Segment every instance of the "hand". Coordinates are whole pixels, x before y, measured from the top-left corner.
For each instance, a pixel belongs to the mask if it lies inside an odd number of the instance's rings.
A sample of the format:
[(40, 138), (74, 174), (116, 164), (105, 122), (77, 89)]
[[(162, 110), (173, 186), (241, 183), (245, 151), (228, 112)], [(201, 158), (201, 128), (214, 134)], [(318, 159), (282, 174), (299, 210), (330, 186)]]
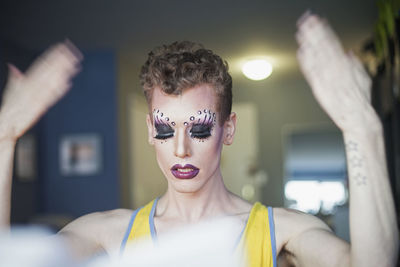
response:
[(2, 105), (0, 109), (0, 139), (10, 139), (15, 141), (27, 131), (43, 114), (65, 94), (71, 86), (71, 79), (78, 73), (82, 56), (78, 49), (69, 41), (65, 41), (50, 48), (34, 62), (24, 74), (19, 71), (15, 66), (9, 64), (9, 77), (4, 92)]
[(327, 113), (338, 127), (345, 133), (359, 133), (368, 130), (379, 129), (381, 124), (379, 119), (370, 103), (371, 95), (371, 79), (359, 61), (352, 53), (346, 54), (341, 45), (340, 41), (326, 21), (315, 15), (307, 13), (298, 21), (298, 30), (296, 36), (299, 47), (297, 54), (298, 60), (302, 71), (311, 88), (314, 95), (321, 106)]

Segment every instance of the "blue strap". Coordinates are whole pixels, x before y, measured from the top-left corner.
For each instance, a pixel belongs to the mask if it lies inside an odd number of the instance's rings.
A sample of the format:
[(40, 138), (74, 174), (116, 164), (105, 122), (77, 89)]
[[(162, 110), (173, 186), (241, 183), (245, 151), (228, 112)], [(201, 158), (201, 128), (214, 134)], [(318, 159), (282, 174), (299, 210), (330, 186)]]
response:
[(122, 256), (124, 250), (130, 233), (131, 231), (132, 226), (136, 216), (139, 211), (142, 207), (138, 208), (139, 209), (134, 210), (132, 215), (127, 229), (125, 235), (121, 244), (120, 251), (120, 256)]
[(277, 258), (276, 251), (276, 246), (275, 233), (275, 229), (273, 217), (273, 209), (272, 207), (268, 207), (268, 215), (270, 230), (271, 243), (272, 247), (273, 267), (276, 267), (276, 256)]
[(154, 224), (154, 219), (156, 206), (158, 201), (158, 197), (154, 200), (151, 211), (149, 215), (149, 221), (151, 236), (153, 241), (155, 242), (157, 241), (157, 237)]

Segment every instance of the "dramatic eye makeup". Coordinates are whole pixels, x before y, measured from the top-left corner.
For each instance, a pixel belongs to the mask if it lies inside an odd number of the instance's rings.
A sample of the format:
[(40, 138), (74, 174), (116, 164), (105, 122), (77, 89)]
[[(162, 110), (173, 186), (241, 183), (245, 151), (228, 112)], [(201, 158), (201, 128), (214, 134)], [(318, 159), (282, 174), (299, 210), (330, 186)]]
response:
[[(154, 138), (158, 139), (163, 140), (170, 138), (174, 136), (174, 130), (169, 123), (169, 119), (168, 117), (164, 117), (164, 114), (158, 110), (154, 110), (153, 113), (153, 118), (154, 124), (156, 131), (156, 135)], [(173, 126), (174, 125), (176, 123), (172, 122)]]
[(161, 139), (161, 140), (169, 138), (174, 136), (174, 131), (171, 126), (167, 125), (168, 124), (163, 124), (155, 123), (155, 126), (157, 134), (156, 134), (155, 138), (157, 139)]
[(209, 138), (207, 137), (211, 136), (212, 125), (198, 124), (194, 124), (191, 129), (190, 131), (191, 137), (202, 139)]
[[(190, 116), (188, 121), (182, 122), (183, 126), (188, 126), (190, 127), (189, 131), (190, 137), (195, 138), (200, 140), (198, 141), (204, 142), (204, 140), (212, 135), (212, 130), (216, 122), (216, 114), (210, 110), (205, 109), (197, 111), (197, 114)], [(153, 118), (154, 126), (156, 131), (156, 135), (154, 138), (161, 140), (169, 139), (173, 137), (175, 133), (174, 127), (176, 126), (176, 123), (164, 115), (164, 113), (157, 109), (153, 109)]]
[(215, 113), (213, 113), (209, 110), (197, 111), (197, 117), (191, 116), (190, 119), (191, 123), (192, 121), (192, 126), (190, 130), (190, 136), (194, 138), (201, 139), (205, 139), (211, 136), (212, 129), (216, 120), (215, 115)]

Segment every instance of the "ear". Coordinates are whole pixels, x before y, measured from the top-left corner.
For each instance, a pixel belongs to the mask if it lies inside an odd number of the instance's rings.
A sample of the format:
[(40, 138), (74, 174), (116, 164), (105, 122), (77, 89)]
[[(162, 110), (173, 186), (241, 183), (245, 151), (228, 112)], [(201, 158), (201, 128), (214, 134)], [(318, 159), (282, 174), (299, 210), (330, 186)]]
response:
[(224, 123), (224, 130), (223, 143), (226, 145), (230, 145), (233, 143), (236, 127), (236, 113), (232, 112)]
[(151, 118), (149, 114), (147, 114), (146, 118), (146, 122), (148, 130), (148, 141), (150, 145), (154, 145), (153, 130), (153, 124)]

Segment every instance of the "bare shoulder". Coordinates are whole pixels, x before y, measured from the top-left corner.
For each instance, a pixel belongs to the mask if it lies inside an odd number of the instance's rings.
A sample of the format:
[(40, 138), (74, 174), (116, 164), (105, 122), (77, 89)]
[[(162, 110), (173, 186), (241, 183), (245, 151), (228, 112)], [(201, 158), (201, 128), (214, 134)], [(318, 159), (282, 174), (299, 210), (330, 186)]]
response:
[[(276, 244), (278, 253), (285, 256), (294, 266), (335, 266), (337, 260), (344, 264), (347, 259), (349, 251), (349, 244), (334, 235), (331, 229), (321, 220), (315, 216), (297, 210), (282, 208), (273, 208), (274, 217)], [(319, 257), (324, 254), (327, 257)], [(341, 267), (346, 265), (337, 265)]]
[(78, 218), (63, 228), (58, 234), (66, 238), (72, 250), (76, 255), (78, 257), (85, 257), (95, 255), (95, 254), (106, 253), (110, 254), (117, 250), (122, 241), (125, 232), (127, 228), (133, 211), (126, 209), (117, 209), (108, 211), (91, 213)]

